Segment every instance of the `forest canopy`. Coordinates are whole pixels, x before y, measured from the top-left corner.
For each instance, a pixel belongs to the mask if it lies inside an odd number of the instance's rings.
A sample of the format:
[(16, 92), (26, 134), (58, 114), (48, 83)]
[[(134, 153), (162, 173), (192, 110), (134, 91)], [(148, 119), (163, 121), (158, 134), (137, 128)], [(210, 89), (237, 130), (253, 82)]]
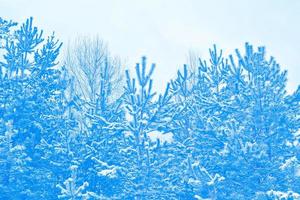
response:
[(282, 70), (274, 57), (267, 57), (265, 47), (255, 48), (246, 42), (244, 51), (237, 50), (229, 56), (224, 56), (222, 50), (215, 45), (209, 50), (209, 59), (200, 58), (195, 60), (196, 66), (184, 65), (178, 72), (175, 78), (167, 83), (164, 92), (158, 94), (154, 89), (153, 75), (156, 65), (147, 63), (146, 57), (142, 57), (140, 63), (136, 64), (134, 73), (124, 69), (119, 59), (112, 56), (100, 38), (81, 38), (69, 48), (66, 55), (62, 59), (58, 59), (63, 44), (53, 35), (45, 36), (42, 30), (35, 26), (31, 17), (21, 24), (0, 18), (0, 199), (182, 199), (300, 199), (300, 142), (300, 87), (291, 94), (286, 93), (287, 71)]

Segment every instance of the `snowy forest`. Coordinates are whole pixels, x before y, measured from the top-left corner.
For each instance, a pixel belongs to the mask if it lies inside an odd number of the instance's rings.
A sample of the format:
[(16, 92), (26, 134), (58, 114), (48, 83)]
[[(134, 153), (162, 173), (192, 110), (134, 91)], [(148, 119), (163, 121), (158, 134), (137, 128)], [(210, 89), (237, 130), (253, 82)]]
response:
[(194, 64), (188, 63), (182, 67), (166, 85), (163, 93), (156, 92), (153, 76), (156, 65), (147, 62), (146, 56), (142, 58), (132, 71), (125, 69), (119, 59), (112, 56), (99, 39), (82, 39), (72, 46), (61, 56), (62, 42), (53, 34), (48, 36), (40, 29), (34, 25), (32, 17), (20, 23), (0, 18), (0, 200), (77, 199), (110, 199), (163, 200), (180, 199), (184, 200), (247, 199), (300, 199), (300, 87), (292, 93), (287, 93), (287, 71), (282, 70), (274, 57), (267, 57), (265, 47), (254, 47), (246, 42), (244, 49), (238, 50), (227, 56), (215, 44), (209, 51), (210, 58), (196, 58)]

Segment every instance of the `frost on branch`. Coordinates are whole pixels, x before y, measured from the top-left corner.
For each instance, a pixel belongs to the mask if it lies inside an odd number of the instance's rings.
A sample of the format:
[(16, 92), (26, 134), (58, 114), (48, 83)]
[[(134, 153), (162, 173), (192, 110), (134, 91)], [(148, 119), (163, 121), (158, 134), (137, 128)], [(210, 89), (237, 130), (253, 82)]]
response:
[(299, 200), (300, 198), (300, 194), (292, 191), (283, 192), (281, 191), (277, 191), (271, 190), (267, 192), (266, 191), (267, 196), (268, 196), (275, 199), (276, 200), (290, 200), (288, 199)]
[(73, 165), (69, 168), (71, 172), (71, 177), (70, 177), (64, 181), (63, 186), (62, 186), (58, 184), (57, 187), (58, 188), (60, 189), (61, 193), (58, 197), (60, 199), (67, 199), (71, 200), (80, 199), (89, 199), (92, 197), (97, 197), (97, 195), (95, 193), (87, 191), (86, 190), (89, 185), (88, 182), (84, 182), (82, 185), (78, 186), (77, 185), (76, 181), (77, 175), (77, 170), (78, 166), (74, 165)]

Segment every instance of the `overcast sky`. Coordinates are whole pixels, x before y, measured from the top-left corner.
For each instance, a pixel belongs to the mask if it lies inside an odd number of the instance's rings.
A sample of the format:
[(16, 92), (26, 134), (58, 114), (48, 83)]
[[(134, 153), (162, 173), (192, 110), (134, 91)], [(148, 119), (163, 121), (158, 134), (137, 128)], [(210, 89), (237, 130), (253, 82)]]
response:
[(120, 56), (127, 67), (131, 67), (140, 61), (141, 56), (146, 55), (149, 62), (155, 62), (157, 66), (155, 73), (155, 83), (160, 90), (170, 78), (175, 76), (176, 72), (187, 60), (187, 55), (190, 50), (197, 52), (202, 58), (207, 58), (208, 49), (215, 43), (221, 48), (229, 52), (233, 52), (235, 48), (243, 48), (245, 42), (249, 42), (256, 46), (265, 45), (269, 55), (273, 55), (283, 68), (288, 70), (288, 87), (290, 91), (295, 89), (300, 83), (300, 70), (299, 66), (300, 48), (300, 0), (206, 0), (108, 0), (0, 0), (0, 16), (7, 19), (12, 19), (18, 22), (23, 21), (28, 17), (33, 16), (36, 25), (48, 32), (55, 31), (57, 36), (66, 44), (71, 39), (79, 35), (98, 35), (107, 43), (112, 54)]

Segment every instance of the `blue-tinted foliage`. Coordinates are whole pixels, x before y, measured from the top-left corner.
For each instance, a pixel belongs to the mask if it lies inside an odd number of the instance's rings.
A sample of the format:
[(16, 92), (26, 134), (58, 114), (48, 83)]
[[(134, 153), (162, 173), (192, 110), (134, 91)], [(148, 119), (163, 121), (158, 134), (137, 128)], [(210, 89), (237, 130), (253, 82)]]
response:
[[(0, 175), (0, 199), (251, 199), (300, 199), (300, 166), (299, 162), (300, 134), (300, 86), (292, 95), (286, 92), (287, 72), (282, 70), (273, 57), (267, 59), (265, 47), (260, 47), (256, 50), (246, 42), (244, 54), (237, 50), (235, 54), (224, 57), (223, 52), (214, 45), (209, 51), (210, 57), (208, 61), (199, 59), (198, 68), (193, 70), (186, 64), (167, 85), (163, 94), (156, 94), (153, 80), (155, 65), (148, 65), (145, 57), (137, 64), (133, 73), (128, 70), (124, 72), (125, 80), (122, 85), (115, 84), (112, 73), (112, 64), (109, 56), (89, 58), (86, 62), (80, 58), (82, 74), (74, 74), (69, 67), (59, 66), (57, 60), (62, 44), (56, 39), (54, 34), (45, 38), (42, 31), (35, 27), (31, 18), (21, 25), (0, 18)], [(114, 90), (122, 93), (113, 98)]]

